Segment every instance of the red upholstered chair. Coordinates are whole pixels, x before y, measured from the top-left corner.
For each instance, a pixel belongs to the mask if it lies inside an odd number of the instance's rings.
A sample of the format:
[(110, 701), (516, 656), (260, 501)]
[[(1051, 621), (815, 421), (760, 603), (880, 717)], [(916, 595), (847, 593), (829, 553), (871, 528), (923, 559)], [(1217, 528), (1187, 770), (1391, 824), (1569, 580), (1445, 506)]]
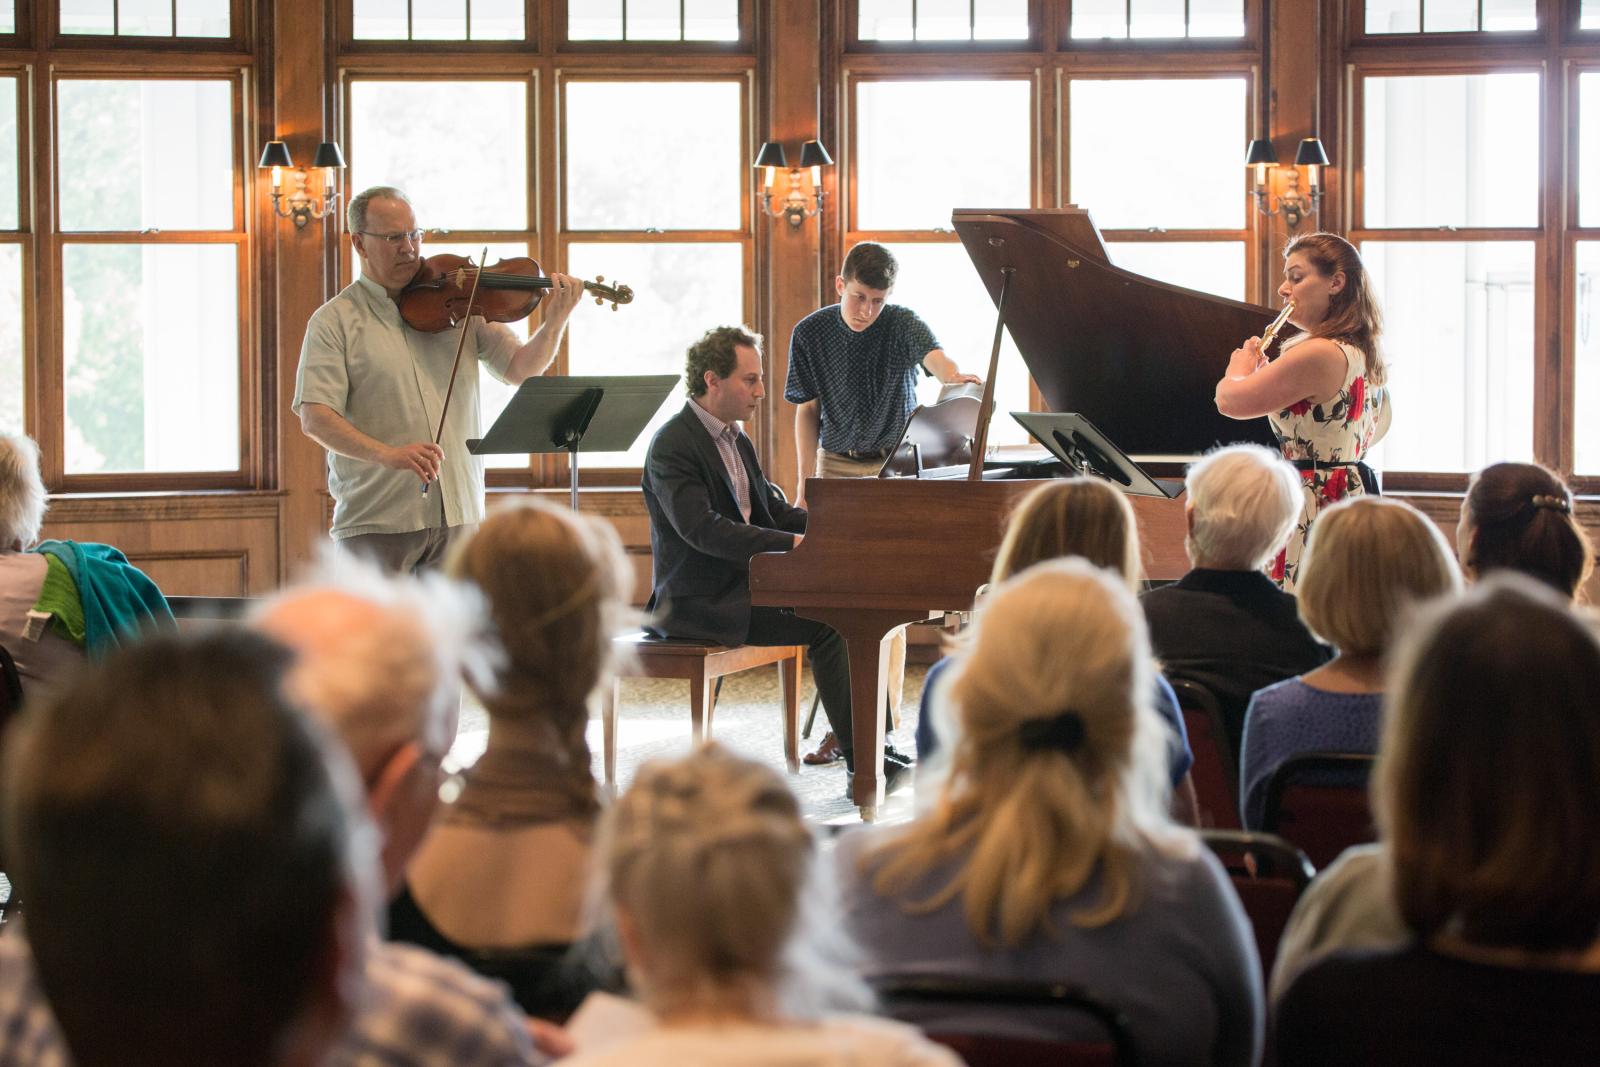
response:
[(1201, 838), (1223, 864), (1251, 922), (1261, 960), (1264, 981), (1269, 979), (1280, 941), (1294, 907), (1315, 873), (1307, 856), (1288, 841), (1274, 835), (1222, 830), (1203, 830)]
[(1366, 754), (1315, 752), (1292, 757), (1274, 771), (1268, 782), (1263, 828), (1290, 841), (1303, 850), (1318, 869), (1328, 865), (1349, 846), (1373, 842), (1377, 835), (1371, 815), (1367, 785), (1376, 757)]
[(1207, 828), (1240, 829), (1237, 793), (1238, 765), (1230, 744), (1217, 698), (1205, 687), (1187, 679), (1170, 679), (1179, 703), (1194, 762), (1189, 772), (1196, 791), (1201, 826)]
[[(872, 983), (886, 1014), (920, 1026), (929, 1038), (955, 1051), (971, 1067), (1128, 1067), (1137, 1063), (1136, 1050), (1125, 1016), (1092, 992), (1077, 986), (1059, 983), (990, 979), (962, 976), (903, 975), (875, 978)], [(1036, 1020), (1040, 1013), (1062, 1013), (1064, 1031), (1098, 1030), (1102, 1038), (1055, 1039), (994, 1034), (974, 1027), (944, 1026), (934, 1020), (942, 1010), (957, 1016), (962, 1008), (974, 1007), (1015, 1009)]]

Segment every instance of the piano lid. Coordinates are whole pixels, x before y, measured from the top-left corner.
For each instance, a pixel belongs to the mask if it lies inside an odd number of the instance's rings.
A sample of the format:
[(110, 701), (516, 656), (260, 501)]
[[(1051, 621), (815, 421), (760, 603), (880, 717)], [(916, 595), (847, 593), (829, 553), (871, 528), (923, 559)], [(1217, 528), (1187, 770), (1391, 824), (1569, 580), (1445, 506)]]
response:
[(1016, 268), (1006, 302), (1005, 322), (1051, 411), (1082, 413), (1124, 451), (1136, 455), (1201, 453), (1219, 444), (1247, 441), (1278, 447), (1266, 418), (1238, 421), (1216, 412), (1213, 393), (1233, 348), (1266, 327), (1276, 315), (1267, 308), (1184, 289), (1112, 266), (1098, 231), (1084, 209), (1055, 210), (955, 210), (952, 223), (994, 301), (999, 297), (1006, 267)]

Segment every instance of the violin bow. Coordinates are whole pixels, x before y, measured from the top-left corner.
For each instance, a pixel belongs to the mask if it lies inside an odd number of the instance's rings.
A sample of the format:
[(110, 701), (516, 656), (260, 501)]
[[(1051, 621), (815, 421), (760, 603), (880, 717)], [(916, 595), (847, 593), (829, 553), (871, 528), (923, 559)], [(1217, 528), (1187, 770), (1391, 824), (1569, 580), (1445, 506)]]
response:
[[(448, 382), (446, 396), (442, 407), (438, 426), (433, 442), (437, 446), (442, 440), (442, 435), (464, 346), (467, 329), (470, 323), (472, 309), (480, 279), (487, 265), (487, 245), (482, 249), (480, 265), (474, 272), (473, 284), (469, 294), (467, 310), (463, 317), (457, 346)], [(421, 493), (426, 496), (432, 483), (426, 480), (422, 486)]]

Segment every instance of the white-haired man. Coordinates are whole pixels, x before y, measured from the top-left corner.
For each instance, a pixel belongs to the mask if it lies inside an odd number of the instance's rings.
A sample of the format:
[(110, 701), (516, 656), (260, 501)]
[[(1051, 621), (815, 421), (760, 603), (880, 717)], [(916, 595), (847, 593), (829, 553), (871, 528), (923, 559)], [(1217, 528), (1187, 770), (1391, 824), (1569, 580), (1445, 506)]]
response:
[[(488, 665), (481, 620), (487, 617), (474, 595), (437, 575), (412, 578), (385, 576), (374, 562), (330, 552), (318, 574), (264, 602), (250, 624), (295, 653), (284, 688), (345, 743), (364, 785), (368, 809), (382, 834), (381, 871), (391, 890), (402, 881), (405, 867), (437, 812), (442, 762), (457, 732), (460, 678)], [(329, 1065), (510, 1067), (543, 1061), (532, 1035), (556, 1052), (565, 1043), (556, 1030), (524, 1017), (503, 985), (483, 979), (456, 962), (412, 946), (378, 942), (374, 937), (366, 952), (367, 993), (348, 1032), (326, 1061)], [(67, 1067), (58, 1037), (38, 1020), (44, 1005), (19, 986), (17, 954), (0, 955), (0, 1029), (19, 1016), (27, 1019), (28, 1049), (0, 1044), (0, 1067)]]
[(1187, 552), (1193, 569), (1177, 582), (1142, 597), (1153, 648), (1169, 678), (1196, 681), (1217, 696), (1236, 754), (1250, 697), (1257, 689), (1315, 668), (1328, 660), (1331, 651), (1316, 641), (1299, 618), (1294, 597), (1278, 589), (1262, 570), (1290, 538), (1302, 504), (1300, 473), (1276, 452), (1257, 445), (1233, 445), (1214, 451), (1190, 467), (1187, 476)]

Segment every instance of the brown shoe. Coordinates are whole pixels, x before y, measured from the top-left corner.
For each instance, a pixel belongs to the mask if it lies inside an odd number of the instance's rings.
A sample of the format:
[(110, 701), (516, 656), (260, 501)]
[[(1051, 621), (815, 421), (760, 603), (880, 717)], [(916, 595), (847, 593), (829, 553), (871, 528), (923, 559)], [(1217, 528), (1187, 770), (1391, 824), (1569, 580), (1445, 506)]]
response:
[(831, 764), (843, 759), (843, 754), (833, 731), (828, 731), (816, 749), (812, 752), (803, 755), (803, 762), (808, 765), (817, 766)]

